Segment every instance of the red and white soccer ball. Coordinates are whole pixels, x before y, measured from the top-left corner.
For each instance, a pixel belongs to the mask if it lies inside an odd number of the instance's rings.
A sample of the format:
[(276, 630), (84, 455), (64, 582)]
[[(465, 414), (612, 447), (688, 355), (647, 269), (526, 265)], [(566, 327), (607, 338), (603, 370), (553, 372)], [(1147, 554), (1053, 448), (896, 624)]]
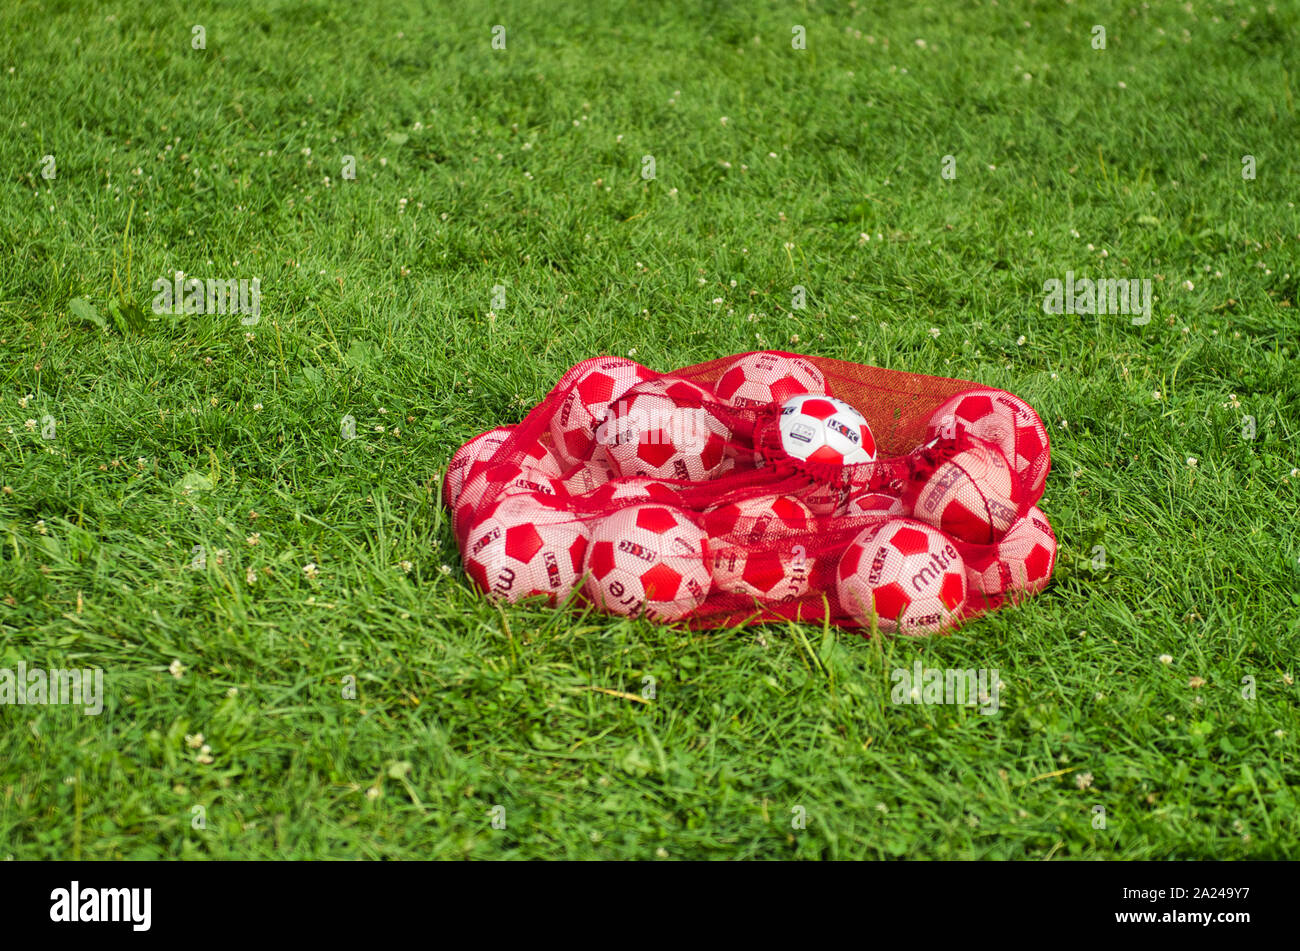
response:
[(841, 608), (862, 625), (870, 624), (873, 608), (881, 631), (915, 635), (934, 634), (953, 624), (967, 597), (966, 567), (952, 540), (929, 525), (910, 519), (896, 519), (864, 529), (845, 549), (837, 570), (837, 593)]
[(680, 508), (651, 503), (626, 507), (608, 515), (593, 526), (587, 555), (584, 593), (600, 608), (610, 613), (648, 618), (660, 622), (675, 621), (702, 605), (711, 587), (706, 534)]
[(994, 445), (976, 440), (972, 445), (938, 465), (918, 492), (913, 507), (913, 516), (961, 540), (975, 544), (990, 544), (1000, 539), (1019, 515), (1016, 482), (1005, 457)]
[(843, 515), (847, 517), (861, 517), (866, 516), (882, 519), (886, 519), (905, 516), (909, 514), (901, 498), (884, 492), (873, 492), (867, 491), (851, 496), (844, 509)]
[(828, 394), (825, 377), (815, 365), (805, 358), (766, 351), (746, 354), (731, 363), (712, 387), (717, 396), (733, 407), (755, 407), (784, 402), (799, 394)]
[(570, 495), (578, 496), (588, 493), (607, 483), (617, 476), (603, 446), (595, 445), (592, 451), (592, 458), (571, 468), (564, 477), (564, 484)]
[(730, 427), (710, 408), (717, 405), (716, 398), (705, 389), (686, 380), (666, 376), (637, 384), (611, 405), (604, 421), (596, 430), (596, 439), (605, 449), (617, 473), (622, 476), (642, 476), (657, 479), (700, 481), (718, 476), (733, 464), (725, 451), (731, 436)]
[(564, 464), (547, 445), (538, 440), (521, 449), (522, 453), (519, 464), (556, 478), (561, 478), (569, 467)]
[(1046, 586), (1052, 575), (1057, 551), (1057, 542), (1049, 521), (1043, 512), (1035, 506), (1030, 508), (1025, 517), (1015, 522), (1003, 538), (984, 553), (967, 560), (967, 577), (972, 599), (976, 604), (991, 608), (999, 606), (1004, 599), (1017, 602), (1025, 596), (1039, 592)]
[(788, 603), (807, 594), (814, 560), (808, 555), (806, 544), (815, 525), (813, 514), (805, 504), (794, 497), (773, 495), (753, 498), (716, 507), (705, 512), (704, 521), (709, 537), (713, 581), (720, 590), (767, 602)]
[(507, 462), (494, 465), (482, 465), (475, 470), (463, 487), (453, 510), (453, 527), (458, 537), (476, 521), (476, 514), (484, 511), (501, 499), (515, 495), (536, 494), (561, 499), (567, 498), (568, 494), (563, 481), (531, 467)]
[(531, 596), (545, 596), (552, 605), (567, 600), (581, 578), (589, 537), (588, 526), (566, 509), (563, 501), (552, 496), (523, 494), (504, 498), (470, 528), (463, 549), (463, 563), (468, 577), (486, 594), (512, 601)]
[(480, 463), (490, 458), (508, 438), (513, 430), (514, 426), (503, 426), (478, 435), (463, 444), (451, 457), (444, 477), (443, 488), (443, 500), (450, 507), (455, 507), (462, 489), (475, 464)]
[(602, 423), (611, 404), (638, 383), (655, 378), (659, 375), (628, 358), (605, 356), (584, 361), (569, 370), (557, 385), (557, 391), (567, 394), (552, 416), (550, 423), (554, 452), (565, 468), (591, 459), (596, 427)]
[(833, 397), (816, 394), (797, 396), (786, 401), (782, 406), (779, 423), (782, 446), (790, 456), (811, 462), (835, 465), (850, 465), (871, 462), (876, 458), (875, 440), (864, 417), (851, 405)]
[(1050, 465), (1050, 451), (1048, 434), (1037, 414), (1027, 402), (1005, 391), (989, 388), (979, 388), (957, 394), (938, 407), (931, 416), (927, 429), (928, 437), (955, 438), (963, 432), (998, 446), (1023, 484), (1027, 499), (1033, 501), (1041, 496)]

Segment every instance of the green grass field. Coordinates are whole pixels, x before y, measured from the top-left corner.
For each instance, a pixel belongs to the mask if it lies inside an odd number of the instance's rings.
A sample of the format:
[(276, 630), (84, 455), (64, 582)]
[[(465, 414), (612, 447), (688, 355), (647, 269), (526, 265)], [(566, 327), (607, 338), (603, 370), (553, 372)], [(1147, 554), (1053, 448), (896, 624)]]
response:
[[(273, 2), (213, 6), (22, 1), (0, 10), (0, 667), (102, 667), (106, 705), (98, 717), (68, 706), (0, 706), (0, 858), (1280, 858), (1300, 855), (1296, 644), (1300, 627), (1297, 123), (1294, 83), (1300, 15), (1294, 2), (841, 4), (572, 5)], [(812, 625), (700, 632), (488, 603), (468, 588), (438, 491), (443, 465), (464, 439), (523, 416), (574, 362), (601, 353), (628, 354), (659, 371), (766, 346), (987, 383), (1028, 398), (1051, 430), (1054, 465), (1042, 503), (1062, 543), (1054, 582), (1044, 594), (939, 638), (874, 640)], [(964, 707), (892, 704), (891, 670), (995, 667), (1005, 685), (997, 716)], [(1151, 279), (1153, 318), (1044, 313), (1044, 283), (1067, 275)], [(261, 280), (261, 318), (152, 312), (153, 281), (174, 275)]]

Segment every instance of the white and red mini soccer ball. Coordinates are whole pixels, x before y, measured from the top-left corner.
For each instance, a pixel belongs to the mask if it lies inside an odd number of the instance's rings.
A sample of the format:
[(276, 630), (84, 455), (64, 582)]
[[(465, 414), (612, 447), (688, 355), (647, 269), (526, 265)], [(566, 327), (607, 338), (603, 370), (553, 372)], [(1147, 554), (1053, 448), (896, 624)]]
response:
[(837, 570), (837, 593), (841, 608), (862, 625), (870, 624), (873, 609), (881, 631), (913, 635), (936, 633), (953, 624), (967, 597), (966, 567), (952, 540), (929, 525), (910, 519), (895, 519), (865, 529), (845, 549)]
[(1052, 575), (1057, 549), (1057, 542), (1049, 521), (1043, 512), (1035, 506), (1030, 508), (1026, 516), (1013, 524), (1001, 541), (980, 554), (967, 559), (967, 577), (972, 601), (978, 606), (996, 608), (1004, 599), (1016, 602), (1025, 596), (1039, 592), (1046, 586)]
[(535, 440), (530, 444), (521, 448), (522, 455), (518, 461), (520, 465), (530, 468), (556, 478), (562, 477), (568, 467), (560, 460), (550, 448), (539, 440)]
[(931, 416), (926, 430), (929, 437), (955, 438), (963, 432), (997, 446), (1023, 482), (1027, 500), (1034, 501), (1041, 496), (1050, 465), (1050, 451), (1048, 434), (1037, 414), (1027, 402), (1005, 391), (989, 388), (979, 388), (957, 394), (938, 407)]
[(816, 525), (809, 507), (795, 497), (770, 495), (757, 497), (719, 506), (704, 512), (704, 523), (709, 536), (713, 581), (720, 590), (767, 602), (788, 603), (808, 593), (813, 562), (807, 551), (809, 535)]
[(605, 420), (597, 429), (597, 441), (604, 447), (618, 474), (624, 476), (642, 476), (657, 479), (700, 481), (718, 476), (733, 463), (725, 451), (731, 436), (730, 429), (715, 412), (716, 398), (701, 387), (686, 380), (665, 376), (636, 385), (611, 405)]
[(506, 462), (495, 465), (482, 465), (476, 468), (463, 487), (453, 510), (453, 528), (459, 537), (473, 524), (477, 515), (505, 497), (524, 494), (537, 494), (563, 499), (569, 495), (563, 481), (531, 467)]
[(807, 359), (768, 351), (744, 354), (729, 365), (713, 386), (716, 395), (729, 405), (736, 407), (755, 407), (784, 402), (799, 394), (829, 394), (825, 378), (819, 369)]
[(677, 507), (652, 503), (627, 507), (611, 513), (593, 525), (587, 556), (584, 592), (599, 608), (611, 613), (632, 616), (640, 615), (663, 622), (678, 620), (701, 605), (707, 596), (711, 585), (708, 563), (708, 545), (705, 533)]
[(606, 356), (583, 361), (569, 370), (557, 385), (557, 390), (566, 394), (551, 418), (550, 427), (553, 440), (553, 451), (565, 468), (591, 459), (595, 429), (604, 419), (610, 405), (636, 384), (658, 377), (654, 372), (630, 359), (620, 357)]
[(522, 494), (504, 498), (469, 529), (463, 549), (463, 562), (467, 575), (484, 593), (511, 601), (533, 596), (544, 596), (554, 605), (566, 600), (581, 578), (589, 537), (588, 527), (553, 496)]
[(1019, 515), (1016, 484), (1007, 461), (999, 449), (976, 439), (972, 445), (938, 465), (918, 492), (913, 505), (913, 516), (961, 540), (975, 544), (990, 544), (1000, 539)]
[(797, 396), (788, 400), (782, 405), (779, 424), (782, 447), (790, 456), (811, 462), (835, 465), (849, 465), (870, 462), (876, 458), (875, 440), (864, 417), (851, 405), (833, 397), (816, 394)]
[(563, 480), (567, 491), (573, 496), (584, 495), (605, 484), (617, 476), (603, 446), (595, 445), (591, 454), (591, 459), (573, 466), (566, 470)]
[(443, 500), (450, 507), (455, 507), (467, 478), (475, 465), (488, 460), (513, 432), (514, 426), (503, 426), (478, 435), (463, 444), (451, 457), (443, 480)]
[(842, 514), (847, 517), (858, 517), (869, 516), (874, 518), (885, 519), (905, 516), (909, 514), (901, 498), (888, 493), (867, 491), (853, 495), (849, 498)]

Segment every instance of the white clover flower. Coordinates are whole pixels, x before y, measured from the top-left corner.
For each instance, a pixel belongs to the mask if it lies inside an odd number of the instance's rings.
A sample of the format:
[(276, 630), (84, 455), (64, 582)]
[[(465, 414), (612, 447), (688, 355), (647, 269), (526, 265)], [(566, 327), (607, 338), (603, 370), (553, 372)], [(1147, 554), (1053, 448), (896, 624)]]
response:
[(1171, 655), (1166, 653), (1159, 656), (1158, 659), (1162, 664), (1167, 665), (1171, 664), (1173, 659)]

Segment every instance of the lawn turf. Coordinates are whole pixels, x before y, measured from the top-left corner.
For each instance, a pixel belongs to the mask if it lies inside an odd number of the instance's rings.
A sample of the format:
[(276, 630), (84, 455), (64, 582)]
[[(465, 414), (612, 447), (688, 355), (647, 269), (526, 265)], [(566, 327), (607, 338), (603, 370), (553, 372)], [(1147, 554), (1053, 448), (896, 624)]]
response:
[[(1296, 653), (1300, 608), (1296, 154), (1297, 5), (1290, 3), (789, 4), (249, 3), (192, 12), (178, 4), (22, 1), (0, 8), (0, 664), (104, 669), (104, 713), (54, 706), (0, 706), (0, 858), (1050, 858), (1293, 857), (1299, 854)], [(601, 353), (629, 354), (658, 371), (767, 346), (982, 382), (1028, 398), (1051, 430), (1053, 466), (1042, 504), (1061, 542), (1054, 584), (1043, 594), (938, 638), (874, 640), (808, 625), (702, 632), (486, 602), (467, 586), (439, 494), (441, 469), (461, 441), (526, 414), (573, 362)], [(1067, 275), (1151, 279), (1153, 319), (1043, 312), (1044, 283)], [(1000, 710), (891, 703), (892, 671), (924, 667), (998, 670)], [(152, 313), (153, 281), (174, 275), (261, 280), (261, 317)]]

